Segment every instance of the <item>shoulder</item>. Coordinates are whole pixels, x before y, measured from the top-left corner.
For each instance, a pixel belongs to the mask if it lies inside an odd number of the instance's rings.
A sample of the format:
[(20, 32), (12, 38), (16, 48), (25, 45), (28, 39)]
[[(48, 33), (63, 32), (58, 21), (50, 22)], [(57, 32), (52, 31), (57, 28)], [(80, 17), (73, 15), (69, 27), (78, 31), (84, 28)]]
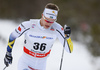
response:
[(31, 24), (30, 21), (25, 21), (21, 23), (21, 26), (25, 28), (25, 29), (30, 28)]
[(21, 22), (23, 23), (21, 25), (25, 28), (29, 28), (33, 25), (31, 24), (35, 24), (38, 23), (39, 19), (31, 19), (28, 21)]
[(63, 30), (63, 28), (59, 23), (55, 22), (52, 26), (57, 30)]
[(39, 19), (30, 19), (30, 22), (33, 24), (35, 24), (39, 22), (41, 20)]

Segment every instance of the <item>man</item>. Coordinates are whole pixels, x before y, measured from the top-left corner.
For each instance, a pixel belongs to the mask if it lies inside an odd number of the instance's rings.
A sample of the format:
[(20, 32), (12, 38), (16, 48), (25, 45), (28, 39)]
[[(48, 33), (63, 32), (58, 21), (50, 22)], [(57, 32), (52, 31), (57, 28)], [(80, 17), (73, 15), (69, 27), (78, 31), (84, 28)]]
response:
[(7, 45), (7, 50), (4, 60), (5, 65), (8, 66), (12, 63), (12, 49), (16, 38), (17, 38), (24, 34), (25, 36), (23, 51), (24, 51), (22, 55), (19, 60), (18, 66), (18, 70), (45, 70), (46, 68), (46, 62), (47, 58), (49, 55), (53, 44), (56, 39), (58, 38), (59, 40), (62, 44), (63, 45), (65, 40), (64, 39), (66, 38), (65, 46), (65, 50), (70, 53), (72, 52), (73, 48), (71, 40), (69, 37), (71, 32), (70, 27), (65, 27), (64, 31), (63, 28), (60, 24), (59, 24), (56, 22), (59, 9), (57, 5), (50, 3), (46, 5), (44, 10), (42, 14), (42, 18), (40, 19), (31, 19), (30, 21), (26, 21), (19, 25), (11, 34), (9, 38), (8, 47)]

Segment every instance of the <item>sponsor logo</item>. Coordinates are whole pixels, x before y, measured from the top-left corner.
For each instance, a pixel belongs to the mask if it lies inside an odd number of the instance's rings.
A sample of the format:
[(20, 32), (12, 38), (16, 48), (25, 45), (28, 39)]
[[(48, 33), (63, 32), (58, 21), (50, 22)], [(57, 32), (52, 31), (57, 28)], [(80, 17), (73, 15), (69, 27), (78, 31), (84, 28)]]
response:
[(52, 11), (52, 13), (54, 13), (56, 17), (58, 15), (54, 12), (56, 11)]
[(48, 13), (46, 13), (46, 14), (54, 16), (56, 16), (56, 15)]
[(49, 17), (53, 19), (53, 16), (51, 16)]
[(55, 13), (55, 11), (52, 11), (52, 13)]
[(45, 36), (41, 37), (44, 39), (47, 37)]
[(28, 35), (31, 37), (37, 38), (46, 39), (54, 39), (52, 37), (40, 36)]
[(54, 28), (52, 26), (50, 30), (54, 31)]
[(61, 30), (64, 30), (62, 27)]
[(21, 31), (20, 25), (18, 28), (19, 31)]
[(32, 28), (33, 28), (37, 25), (34, 24), (32, 24)]

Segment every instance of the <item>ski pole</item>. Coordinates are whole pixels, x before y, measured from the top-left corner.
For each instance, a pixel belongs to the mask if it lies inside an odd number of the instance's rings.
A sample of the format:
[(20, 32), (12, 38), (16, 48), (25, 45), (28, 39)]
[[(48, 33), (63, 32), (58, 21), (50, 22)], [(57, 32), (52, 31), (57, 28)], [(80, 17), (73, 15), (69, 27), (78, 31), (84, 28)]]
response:
[[(64, 55), (64, 51), (65, 47), (66, 38), (65, 36), (64, 41), (63, 47), (61, 60), (60, 65), (60, 70), (61, 70), (62, 66), (63, 59)], [(67, 26), (68, 25), (64, 25), (64, 30)]]
[(2, 69), (5, 70), (7, 66), (6, 66)]
[(61, 70), (62, 66), (63, 58), (64, 54), (65, 42), (66, 38), (65, 37), (64, 42), (62, 54), (60, 65), (60, 70)]

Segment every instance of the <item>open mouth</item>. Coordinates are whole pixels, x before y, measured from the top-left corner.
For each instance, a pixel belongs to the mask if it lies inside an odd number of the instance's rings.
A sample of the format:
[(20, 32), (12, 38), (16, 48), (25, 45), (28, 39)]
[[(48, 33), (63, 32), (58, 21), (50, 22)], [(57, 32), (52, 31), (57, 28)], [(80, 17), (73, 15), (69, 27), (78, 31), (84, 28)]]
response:
[(46, 28), (49, 28), (51, 26), (45, 25)]

